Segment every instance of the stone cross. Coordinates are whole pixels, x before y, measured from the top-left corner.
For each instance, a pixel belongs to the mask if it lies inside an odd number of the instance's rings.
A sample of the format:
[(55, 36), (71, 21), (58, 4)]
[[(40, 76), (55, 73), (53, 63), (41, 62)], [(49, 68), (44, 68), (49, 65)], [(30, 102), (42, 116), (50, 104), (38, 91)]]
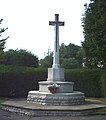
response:
[(64, 22), (60, 22), (59, 19), (59, 14), (55, 14), (55, 21), (49, 21), (49, 25), (55, 26), (55, 36), (54, 49), (53, 59), (53, 63), (52, 67), (55, 68), (59, 68), (60, 67), (59, 62), (59, 26), (64, 26)]

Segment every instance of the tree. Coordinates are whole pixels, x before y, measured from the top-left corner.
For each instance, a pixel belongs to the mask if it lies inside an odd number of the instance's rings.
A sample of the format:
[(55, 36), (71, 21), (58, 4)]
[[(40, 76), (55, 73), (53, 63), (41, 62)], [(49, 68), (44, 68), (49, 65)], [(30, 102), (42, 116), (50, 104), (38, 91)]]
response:
[(51, 52), (48, 54), (47, 52), (47, 56), (43, 59), (41, 59), (39, 65), (40, 63), (40, 67), (45, 68), (49, 68), (50, 67), (51, 69), (53, 62), (53, 53)]
[(82, 64), (84, 56), (83, 48), (74, 44), (71, 44), (71, 43), (68, 45), (66, 46), (63, 42), (60, 47), (60, 63), (62, 67), (67, 68), (77, 68), (82, 66)]
[(71, 43), (68, 45), (66, 46), (63, 42), (60, 47), (60, 59), (61, 57), (64, 58), (76, 58), (77, 53), (81, 47), (74, 44), (71, 44)]
[(85, 51), (86, 59), (86, 63), (88, 66), (89, 67), (93, 67), (97, 66), (98, 63), (101, 62), (105, 64), (106, 62), (106, 1), (104, 0), (91, 0), (90, 4), (89, 5), (85, 4), (85, 12), (82, 20), (84, 32), (84, 37), (85, 39), (83, 43), (82, 41), (82, 45)]
[[(4, 52), (6, 40), (10, 37), (8, 37), (4, 39), (0, 39), (0, 64), (2, 64)], [(9, 28), (4, 29), (5, 28), (0, 28), (0, 38), (3, 32), (5, 32), (6, 29), (7, 29)], [(3, 19), (0, 19), (0, 25), (2, 23)]]
[[(6, 37), (8, 38), (2, 39), (0, 41), (0, 52), (4, 52), (3, 51), (5, 48), (5, 44), (6, 40), (10, 37)], [(5, 32), (6, 29), (7, 29), (9, 28), (4, 29), (5, 28), (0, 28), (0, 38), (3, 32)], [(0, 25), (2, 23), (3, 19), (1, 19), (0, 21)]]
[(61, 61), (61, 67), (63, 68), (70, 69), (79, 68), (80, 66), (78, 62), (75, 58), (63, 58), (61, 59), (62, 63)]
[(76, 59), (78, 62), (81, 67), (83, 62), (84, 64), (85, 62), (85, 52), (82, 46), (81, 49), (80, 47), (76, 54)]
[[(64, 43), (62, 43), (59, 50), (60, 52), (60, 66), (64, 68), (75, 68), (82, 67), (82, 64), (84, 56), (84, 52), (82, 47), (75, 45), (70, 43), (70, 44), (66, 46)], [(53, 62), (53, 52), (52, 52), (48, 54), (47, 52), (47, 56), (43, 59), (40, 60), (40, 67), (45, 67), (47, 68), (52, 66)]]
[(33, 54), (32, 53), (22, 49), (18, 50), (15, 50), (11, 49), (7, 51), (6, 51), (4, 55), (4, 59), (3, 63), (6, 65), (10, 65), (21, 66), (34, 67), (38, 67), (38, 58)]

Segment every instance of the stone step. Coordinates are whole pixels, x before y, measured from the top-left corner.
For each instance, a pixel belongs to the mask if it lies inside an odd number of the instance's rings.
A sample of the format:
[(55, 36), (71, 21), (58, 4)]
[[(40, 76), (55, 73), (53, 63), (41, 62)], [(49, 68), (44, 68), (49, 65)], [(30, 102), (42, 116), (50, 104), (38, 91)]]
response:
[(46, 92), (35, 91), (31, 91), (28, 93), (27, 100), (28, 102), (33, 103), (44, 105), (57, 106), (66, 106), (75, 105), (84, 104), (85, 100), (85, 98), (84, 93), (75, 91), (71, 93), (56, 93), (54, 94)]

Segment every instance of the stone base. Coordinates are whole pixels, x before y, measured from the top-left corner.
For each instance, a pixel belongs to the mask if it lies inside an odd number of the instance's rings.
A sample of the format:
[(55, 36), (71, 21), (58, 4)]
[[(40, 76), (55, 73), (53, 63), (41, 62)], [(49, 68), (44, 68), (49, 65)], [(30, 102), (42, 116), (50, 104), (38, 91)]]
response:
[(59, 106), (64, 106), (75, 105), (84, 104), (85, 100), (85, 98), (84, 93), (75, 91), (71, 93), (56, 93), (54, 94), (46, 92), (32, 91), (31, 91), (28, 93), (27, 102), (32, 103), (34, 103), (44, 105)]
[(46, 81), (42, 81), (44, 82), (39, 82), (39, 91), (42, 92), (49, 92), (50, 94), (50, 92), (47, 87), (49, 84), (57, 83), (55, 84), (60, 85), (59, 89), (57, 89), (56, 93), (68, 93), (73, 92), (73, 84), (75, 83), (71, 82), (54, 82)]
[(47, 81), (56, 82), (65, 82), (64, 75), (64, 69), (62, 68), (48, 68), (48, 76)]

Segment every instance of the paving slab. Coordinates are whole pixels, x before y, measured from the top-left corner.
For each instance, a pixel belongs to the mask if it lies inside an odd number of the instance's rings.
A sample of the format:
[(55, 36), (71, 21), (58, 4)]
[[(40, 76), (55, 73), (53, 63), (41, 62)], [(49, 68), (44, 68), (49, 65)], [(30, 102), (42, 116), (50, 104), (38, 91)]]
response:
[(106, 115), (100, 115), (86, 116), (77, 116), (79, 117), (75, 116), (77, 117), (67, 116), (69, 117), (64, 116), (60, 117), (62, 116), (58, 117), (60, 116), (48, 117), (50, 116), (40, 117), (27, 116), (16, 114), (11, 112), (11, 113), (7, 111), (0, 110), (0, 120), (106, 120)]
[(64, 106), (52, 106), (42, 105), (31, 103), (27, 103), (27, 100), (25, 99), (12, 99), (8, 100), (1, 104), (0, 108), (4, 110), (10, 111), (12, 112), (19, 113), (27, 115), (38, 116), (66, 116), (64, 115), (69, 116), (75, 116), (86, 115), (93, 114), (96, 110), (101, 108), (106, 107), (106, 105), (104, 103), (97, 100), (93, 100), (87, 99), (86, 100), (85, 104), (81, 105)]

